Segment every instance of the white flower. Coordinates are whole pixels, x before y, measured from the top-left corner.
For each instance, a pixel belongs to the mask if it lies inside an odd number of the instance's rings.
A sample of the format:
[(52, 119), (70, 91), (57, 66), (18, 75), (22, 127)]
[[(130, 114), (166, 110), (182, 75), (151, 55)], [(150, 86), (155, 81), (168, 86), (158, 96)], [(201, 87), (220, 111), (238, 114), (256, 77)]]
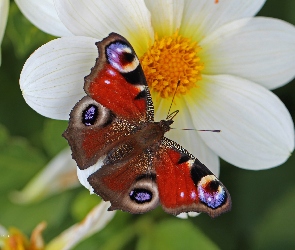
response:
[(177, 217), (181, 219), (188, 219), (188, 217), (195, 217), (199, 215), (200, 213), (195, 212), (191, 212), (185, 213), (187, 212), (183, 212), (177, 215)]
[[(10, 196), (13, 202), (23, 204), (34, 202), (44, 199), (51, 195), (64, 191), (64, 190), (76, 187), (79, 183), (77, 176), (77, 169), (75, 161), (72, 159), (70, 149), (68, 148), (63, 150), (48, 163), (41, 172), (36, 175), (26, 186), (22, 191), (13, 191)], [(102, 201), (90, 211), (82, 221), (72, 226), (59, 235), (48, 243), (44, 249), (43, 242), (41, 249), (53, 250), (58, 249), (70, 249), (78, 243), (88, 237), (104, 228), (115, 215), (115, 211), (107, 211), (108, 207), (110, 207), (110, 203)], [(35, 235), (35, 237), (31, 237), (30, 245), (36, 245), (42, 239), (41, 234), (46, 225), (42, 222), (31, 235)], [(0, 226), (0, 248), (1, 246), (1, 234), (5, 237), (5, 230)], [(19, 242), (20, 246), (23, 242)], [(36, 247), (33, 249), (40, 249)]]
[(66, 190), (78, 186), (79, 182), (77, 176), (77, 167), (75, 162), (72, 158), (71, 153), (69, 147), (68, 149), (63, 150), (56, 156), (24, 187), (22, 191), (13, 191), (10, 196), (13, 202), (21, 204), (34, 202), (45, 198), (49, 196)]
[[(55, 0), (37, 3), (32, 0), (16, 0), (24, 13), (37, 25), (49, 33), (67, 36), (52, 41), (39, 48), (27, 61), (21, 73), (20, 84), (26, 102), (39, 113), (48, 117), (67, 120), (74, 104), (85, 94), (83, 90), (83, 77), (88, 75), (97, 55), (95, 42), (105, 37), (111, 32), (116, 32), (124, 36), (133, 46), (142, 62), (152, 92), (157, 120), (165, 118), (172, 96), (179, 78), (180, 83), (173, 109), (180, 109), (173, 126), (177, 128), (220, 129), (222, 133), (172, 130), (166, 135), (185, 147), (216, 174), (219, 174), (219, 156), (230, 163), (242, 168), (258, 170), (273, 167), (281, 164), (289, 157), (294, 148), (294, 127), (289, 113), (283, 103), (269, 90), (282, 86), (295, 77), (295, 30), (293, 26), (281, 20), (263, 17), (253, 17), (264, 4), (265, 0), (225, 0), (221, 1), (207, 0), (192, 0), (188, 1), (172, 0), (153, 1), (149, 0), (130, 1), (92, 0), (85, 1), (71, 0)], [(169, 42), (181, 49), (169, 51)], [(52, 24), (43, 15), (52, 16)], [(159, 53), (159, 58), (154, 56), (153, 52)], [(53, 33), (56, 24), (57, 33)]]
[(107, 211), (107, 209), (110, 205), (110, 203), (102, 201), (100, 204), (93, 208), (81, 222), (75, 224), (50, 241), (48, 244), (44, 243), (42, 234), (46, 227), (46, 223), (42, 222), (33, 230), (31, 235), (30, 240), (17, 229), (12, 229), (7, 231), (5, 228), (0, 225), (0, 247), (4, 249), (32, 249), (39, 250), (43, 249), (50, 250), (65, 250), (72, 249), (73, 247), (84, 239), (101, 230), (111, 221), (115, 214), (115, 211)]
[[(0, 0), (0, 47), (1, 45), (4, 34), (5, 29), (8, 15), (9, 5), (9, 0)], [(0, 66), (1, 64), (1, 47), (0, 49)]]
[(101, 230), (111, 221), (114, 216), (116, 212), (114, 211), (108, 211), (107, 208), (110, 207), (110, 203), (108, 202), (101, 201), (101, 203), (92, 209), (88, 214), (81, 222), (74, 225), (69, 228), (57, 237), (55, 238), (46, 245), (46, 250), (50, 250), (63, 249), (63, 250), (72, 249), (76, 244), (80, 242), (84, 239)]

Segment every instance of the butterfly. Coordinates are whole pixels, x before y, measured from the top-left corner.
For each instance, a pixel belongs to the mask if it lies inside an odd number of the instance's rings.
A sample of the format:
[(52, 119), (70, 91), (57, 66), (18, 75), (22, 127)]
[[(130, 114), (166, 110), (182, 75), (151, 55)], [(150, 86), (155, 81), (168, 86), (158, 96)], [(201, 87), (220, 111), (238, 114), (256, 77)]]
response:
[(91, 187), (93, 192), (111, 203), (109, 210), (121, 210), (136, 214), (148, 212), (161, 204), (164, 211), (174, 215), (191, 211), (208, 213), (211, 217), (215, 217), (231, 209), (231, 200), (230, 195), (226, 188), (208, 168), (180, 145), (164, 136), (173, 122), (172, 117), (156, 122), (154, 120), (154, 109), (150, 92), (142, 68), (134, 50), (129, 42), (119, 34), (113, 33), (96, 44), (99, 55), (89, 75), (84, 78), (84, 88), (86, 95), (75, 105), (70, 114), (69, 125), (63, 135), (68, 141), (72, 151), (72, 156), (80, 170), (89, 170), (90, 174), (87, 180)]

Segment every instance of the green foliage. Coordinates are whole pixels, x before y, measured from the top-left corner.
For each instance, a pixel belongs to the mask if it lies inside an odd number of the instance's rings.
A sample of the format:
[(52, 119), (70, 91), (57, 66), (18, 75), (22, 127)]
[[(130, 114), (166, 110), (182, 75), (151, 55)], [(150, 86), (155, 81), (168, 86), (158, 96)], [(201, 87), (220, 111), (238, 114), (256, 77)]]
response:
[(142, 237), (140, 239), (137, 246), (137, 249), (146, 250), (154, 249), (155, 250), (167, 249), (174, 250), (179, 250), (183, 249), (192, 250), (197, 248), (202, 249), (214, 250), (219, 248), (206, 236), (195, 226), (188, 220), (170, 219), (158, 223), (152, 228), (148, 231), (141, 234)]
[(83, 220), (83, 219), (91, 210), (91, 209), (101, 201), (101, 199), (99, 196), (92, 194), (94, 195), (89, 195), (89, 191), (87, 189), (83, 189), (80, 193), (78, 193), (73, 202), (71, 209), (71, 213), (76, 220), (78, 221)]
[[(57, 225), (65, 215), (67, 211), (67, 206), (69, 199), (65, 194), (49, 199), (43, 201), (38, 204), (22, 205), (13, 204), (10, 199), (10, 193), (14, 190), (19, 190), (45, 165), (46, 160), (43, 154), (39, 151), (31, 147), (26, 139), (13, 137), (9, 136), (3, 127), (4, 126), (0, 126), (0, 139), (1, 143), (0, 152), (0, 177), (1, 175), (0, 190), (1, 199), (0, 206), (0, 222), (5, 226), (16, 226), (29, 233), (40, 221), (46, 220), (51, 225)], [(54, 209), (57, 213), (51, 213)], [(56, 206), (57, 202), (60, 206)]]
[(6, 34), (10, 41), (13, 45), (15, 54), (18, 58), (22, 58), (26, 56), (35, 49), (41, 45), (53, 39), (54, 37), (47, 34), (43, 33), (36, 27), (31, 24), (20, 12), (16, 4), (12, 3), (10, 7), (9, 16), (9, 22), (7, 23)]
[(295, 244), (294, 230), (295, 220), (294, 214), (295, 202), (295, 187), (293, 186), (290, 190), (281, 197), (274, 205), (269, 208), (267, 212), (260, 220), (255, 230), (254, 235), (255, 249), (266, 249), (270, 250), (281, 249), (290, 249), (294, 248)]
[(67, 122), (65, 121), (61, 121), (57, 120), (47, 119), (44, 124), (43, 132), (42, 137), (43, 144), (46, 151), (51, 157), (55, 156), (57, 154), (68, 145), (66, 140), (62, 137), (62, 134), (65, 130), (67, 126)]

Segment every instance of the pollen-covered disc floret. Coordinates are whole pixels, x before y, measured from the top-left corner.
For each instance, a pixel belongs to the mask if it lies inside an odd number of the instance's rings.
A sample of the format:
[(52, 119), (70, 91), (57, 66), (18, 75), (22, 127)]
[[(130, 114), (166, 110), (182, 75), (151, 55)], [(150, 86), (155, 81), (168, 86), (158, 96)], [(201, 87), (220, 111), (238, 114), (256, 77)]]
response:
[[(205, 67), (200, 61), (198, 54), (201, 48), (194, 42), (187, 38), (182, 37), (176, 32), (173, 36), (158, 38), (156, 35), (154, 43), (144, 55), (141, 59), (141, 64), (143, 68), (149, 87), (160, 94), (160, 96), (166, 98), (172, 96), (175, 92), (176, 86), (177, 88), (176, 95), (185, 94), (193, 87), (197, 86), (197, 82), (201, 79), (201, 70)], [(179, 82), (179, 86), (177, 87), (178, 82)]]

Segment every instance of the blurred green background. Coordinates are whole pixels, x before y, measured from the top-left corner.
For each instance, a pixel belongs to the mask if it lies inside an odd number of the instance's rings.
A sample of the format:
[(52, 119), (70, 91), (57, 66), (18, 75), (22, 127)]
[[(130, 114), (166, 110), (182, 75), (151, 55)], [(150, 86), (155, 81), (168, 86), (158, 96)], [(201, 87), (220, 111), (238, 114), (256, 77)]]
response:
[[(221, 177), (222, 181), (231, 193), (233, 205), (232, 211), (214, 219), (204, 214), (187, 220), (182, 220), (166, 214), (159, 208), (152, 212), (142, 215), (131, 215), (127, 213), (118, 212), (113, 220), (100, 232), (79, 244), (75, 249), (220, 249), (295, 249), (295, 158), (293, 154), (284, 165), (264, 171), (249, 171), (240, 169), (223, 162), (221, 164)], [(45, 240), (48, 241), (73, 224), (81, 220), (87, 213), (100, 199), (95, 196), (89, 196), (87, 190), (82, 187), (67, 191), (31, 205), (18, 205), (11, 203), (8, 196), (12, 190), (19, 190), (54, 156), (63, 148), (67, 146), (66, 141), (60, 136), (67, 126), (67, 122), (47, 119), (38, 114), (27, 105), (22, 97), (18, 82), (21, 70), (26, 60), (33, 51), (53, 38), (34, 27), (20, 12), (15, 4), (11, 2), (9, 17), (7, 27), (2, 46), (2, 64), (0, 68), (0, 189), (0, 223), (6, 227), (13, 226), (17, 227), (29, 236), (33, 228), (43, 220), (47, 221), (48, 226), (44, 233)], [(295, 25), (295, 0), (268, 0), (258, 15), (279, 18)], [(295, 81), (274, 91), (286, 105), (294, 120), (295, 114)]]

